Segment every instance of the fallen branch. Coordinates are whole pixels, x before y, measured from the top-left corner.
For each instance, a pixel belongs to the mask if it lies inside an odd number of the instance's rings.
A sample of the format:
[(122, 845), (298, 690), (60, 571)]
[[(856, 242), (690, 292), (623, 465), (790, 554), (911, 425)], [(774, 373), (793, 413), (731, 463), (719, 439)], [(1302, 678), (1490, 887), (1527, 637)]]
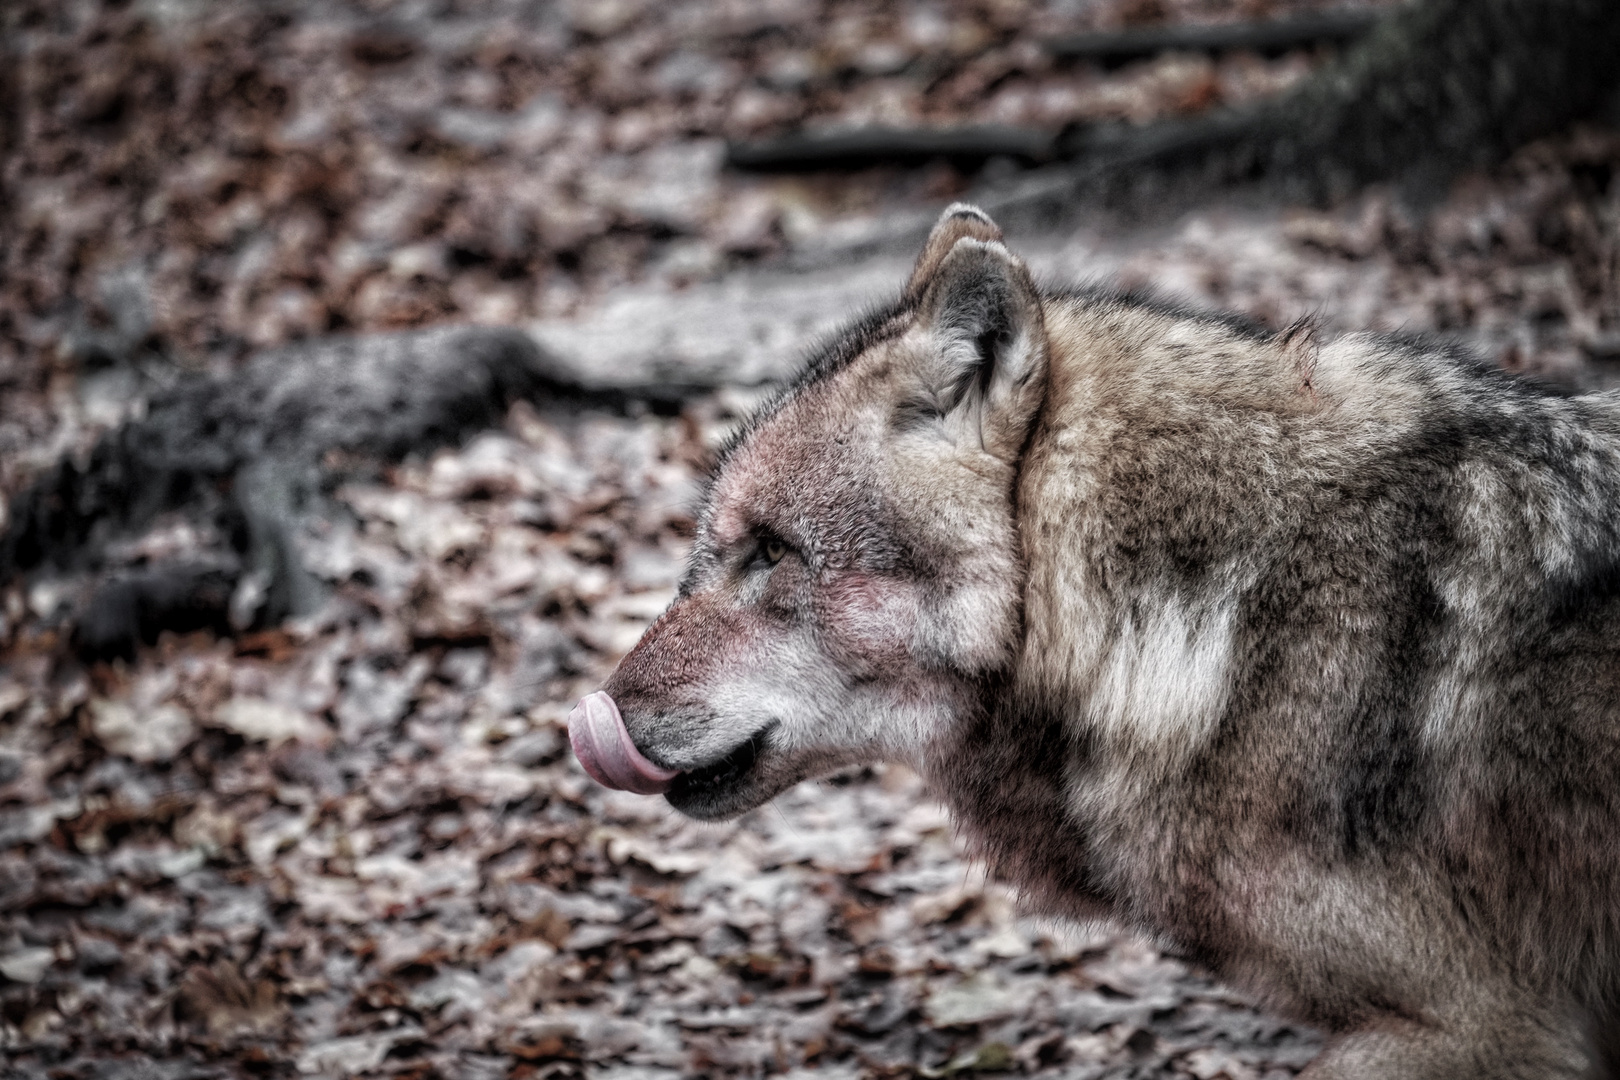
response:
[[(775, 138), (729, 144), (725, 161), (733, 168), (758, 172), (781, 172), (858, 169), (888, 164), (912, 165), (941, 160), (972, 169), (993, 158), (1006, 158), (1027, 166), (1070, 158), (1091, 148), (1094, 141), (1082, 125), (1059, 134), (1009, 125), (977, 125), (946, 128), (909, 128), (878, 126), (820, 132), (795, 132)], [(1047, 47), (1054, 56), (1113, 64), (1170, 51), (1219, 51), (1243, 49), (1272, 53), (1320, 43), (1350, 41), (1366, 33), (1380, 18), (1377, 12), (1352, 11), (1323, 13), (1282, 20), (1215, 25), (1172, 25), (1073, 35), (1051, 41)], [(1112, 146), (1122, 142), (1118, 132), (1100, 136)], [(1179, 133), (1185, 127), (1172, 120), (1168, 126)]]
[(1382, 16), (1378, 11), (1343, 11), (1318, 13), (1277, 20), (1207, 25), (1176, 24), (1074, 34), (1047, 41), (1046, 50), (1057, 59), (1091, 61), (1111, 66), (1168, 52), (1217, 52), (1247, 50), (1271, 55), (1309, 46), (1352, 41), (1366, 34)]
[(996, 125), (949, 128), (898, 128), (877, 126), (816, 133), (797, 132), (777, 138), (728, 145), (726, 161), (733, 168), (760, 172), (852, 169), (884, 164), (916, 164), (940, 159), (972, 168), (992, 158), (1004, 157), (1029, 165), (1051, 160), (1054, 136), (1035, 129)]

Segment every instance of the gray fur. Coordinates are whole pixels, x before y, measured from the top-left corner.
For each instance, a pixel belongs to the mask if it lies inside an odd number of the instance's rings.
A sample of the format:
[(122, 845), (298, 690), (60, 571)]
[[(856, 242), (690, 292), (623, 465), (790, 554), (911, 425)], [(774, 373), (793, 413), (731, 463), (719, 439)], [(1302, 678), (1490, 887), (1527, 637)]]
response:
[(717, 473), (683, 593), (609, 681), (634, 740), (653, 761), (688, 771), (669, 799), (697, 817), (738, 814), (800, 779), (850, 762), (897, 756), (921, 768), (987, 860), (1039, 909), (1075, 918), (1114, 917), (1177, 948), (1281, 1010), (1333, 1033), (1310, 1078), (1614, 1077), (1620, 1009), (1620, 401), (1606, 395), (1560, 397), (1433, 344), (1360, 334), (1322, 343), (1305, 327), (1278, 335), (1109, 294), (1039, 292), (983, 214), (954, 208), (943, 217), (900, 303), (861, 324), (741, 436)]

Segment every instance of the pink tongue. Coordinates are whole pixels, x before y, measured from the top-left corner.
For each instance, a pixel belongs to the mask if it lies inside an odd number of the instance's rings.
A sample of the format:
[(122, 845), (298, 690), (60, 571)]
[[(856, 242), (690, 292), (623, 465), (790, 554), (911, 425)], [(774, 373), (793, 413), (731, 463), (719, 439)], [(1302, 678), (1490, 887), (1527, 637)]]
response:
[(598, 691), (583, 698), (569, 715), (569, 736), (575, 755), (588, 774), (603, 786), (642, 794), (657, 794), (667, 790), (679, 772), (660, 768), (645, 758), (633, 744), (616, 705), (606, 692)]

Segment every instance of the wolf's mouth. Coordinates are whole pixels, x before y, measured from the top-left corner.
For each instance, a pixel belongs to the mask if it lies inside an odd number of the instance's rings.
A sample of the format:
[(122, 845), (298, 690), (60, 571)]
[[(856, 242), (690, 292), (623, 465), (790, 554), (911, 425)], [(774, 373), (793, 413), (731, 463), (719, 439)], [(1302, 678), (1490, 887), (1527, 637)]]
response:
[(753, 769), (776, 722), (772, 721), (752, 734), (743, 742), (720, 759), (706, 766), (681, 773), (675, 778), (666, 795), (679, 808), (679, 803), (711, 798), (725, 793), (739, 784)]
[(635, 744), (613, 699), (603, 690), (583, 697), (569, 715), (569, 738), (578, 761), (589, 776), (608, 788), (644, 794), (665, 794), (671, 805), (681, 812), (699, 819), (715, 820), (741, 813), (769, 796), (761, 784), (757, 765), (778, 722), (772, 719), (718, 759), (689, 770), (672, 769), (648, 759)]

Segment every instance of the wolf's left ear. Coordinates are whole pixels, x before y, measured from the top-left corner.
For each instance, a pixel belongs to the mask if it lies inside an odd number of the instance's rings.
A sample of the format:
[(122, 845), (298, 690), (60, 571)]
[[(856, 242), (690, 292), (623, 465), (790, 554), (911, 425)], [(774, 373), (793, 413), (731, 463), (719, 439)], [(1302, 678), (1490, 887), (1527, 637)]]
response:
[(915, 265), (906, 289), (907, 298), (914, 300), (925, 291), (937, 273), (944, 260), (960, 239), (968, 238), (989, 242), (1003, 241), (1003, 232), (984, 211), (970, 204), (960, 202), (949, 205), (936, 222)]
[(1048, 349), (1040, 296), (1026, 265), (999, 242), (965, 237), (956, 240), (918, 290), (918, 326), (931, 338), (924, 394), (931, 399), (948, 435), (959, 444), (972, 443), (1005, 461), (1012, 462), (1021, 453), (1046, 388)]

